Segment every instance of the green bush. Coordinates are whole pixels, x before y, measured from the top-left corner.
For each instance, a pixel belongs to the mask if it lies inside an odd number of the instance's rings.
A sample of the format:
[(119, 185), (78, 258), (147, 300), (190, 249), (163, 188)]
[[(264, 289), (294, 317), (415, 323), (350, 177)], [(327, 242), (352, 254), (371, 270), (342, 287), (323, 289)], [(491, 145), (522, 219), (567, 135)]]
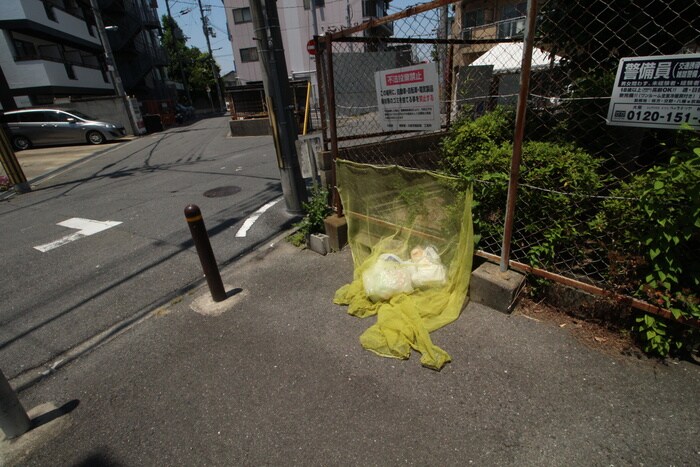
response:
[[(568, 128), (565, 122), (558, 129), (560, 134), (544, 135), (550, 140), (524, 143), (519, 183), (513, 251), (526, 251), (527, 261), (534, 266), (549, 268), (556, 262), (569, 262), (581, 268), (579, 272), (590, 277), (593, 273), (613, 284), (615, 292), (632, 295), (669, 310), (676, 317), (700, 318), (700, 136), (688, 129), (673, 136), (682, 149), (670, 151), (657, 143), (646, 148), (645, 154), (656, 151), (656, 164), (647, 170), (623, 182), (611, 175), (603, 178), (600, 174), (610, 172), (611, 159), (598, 159), (576, 145), (557, 142), (562, 139), (577, 141), (573, 134), (579, 126)], [(466, 119), (457, 122), (442, 145), (444, 170), (457, 177), (459, 188), (474, 187), (473, 217), (476, 234), (499, 243), (502, 237), (512, 146), (510, 142), (514, 120), (513, 110), (498, 108), (493, 112), (474, 120)], [(645, 313), (637, 319), (635, 330), (646, 352), (666, 356), (672, 351), (697, 345), (698, 333), (689, 331), (687, 327)], [(581, 84), (595, 89), (607, 85), (608, 75)], [(608, 271), (585, 270), (589, 262), (600, 268), (599, 258), (608, 258)], [(603, 152), (600, 146), (609, 147), (610, 140), (587, 143), (590, 149)], [(618, 186), (602, 201), (589, 196), (604, 193), (604, 186)], [(593, 238), (610, 238), (609, 242), (593, 242)], [(619, 170), (618, 177), (627, 176), (627, 170)]]
[[(602, 188), (602, 181), (597, 172), (600, 162), (575, 146), (544, 142), (525, 142), (523, 148), (520, 183), (530, 186), (520, 188), (517, 215), (517, 220), (528, 236), (528, 245), (536, 245), (529, 249), (528, 258), (535, 266), (545, 266), (551, 263), (556, 255), (566, 249), (569, 255), (577, 249), (570, 247), (580, 241), (581, 229), (592, 214), (588, 203), (581, 202), (580, 195), (596, 194)], [(473, 121), (465, 120), (459, 122), (443, 143), (444, 167), (457, 177), (462, 188), (474, 183), (474, 204), (473, 209), (475, 232), (483, 237), (500, 240), (502, 236), (511, 156), (513, 148), (509, 141), (514, 119), (512, 110), (498, 108), (493, 112)], [(552, 212), (557, 212), (558, 223), (547, 224)]]
[[(674, 151), (668, 163), (656, 165), (619, 186), (603, 204), (602, 209), (591, 224), (593, 228), (612, 236), (616, 259), (621, 257), (630, 270), (624, 273), (637, 279), (636, 284), (643, 284), (625, 291), (671, 311), (675, 318), (686, 317), (700, 318), (700, 139), (693, 132), (683, 131), (680, 139), (686, 147)], [(650, 315), (638, 317), (637, 331), (646, 351), (663, 356), (682, 347), (685, 331), (676, 326), (669, 326), (662, 320)], [(638, 256), (639, 261), (624, 261)]]

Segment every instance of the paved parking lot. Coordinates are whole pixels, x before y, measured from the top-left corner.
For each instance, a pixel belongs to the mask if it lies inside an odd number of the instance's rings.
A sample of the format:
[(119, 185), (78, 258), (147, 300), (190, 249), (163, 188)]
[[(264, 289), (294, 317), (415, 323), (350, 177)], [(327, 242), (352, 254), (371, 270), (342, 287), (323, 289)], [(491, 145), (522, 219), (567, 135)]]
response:
[(91, 155), (108, 150), (116, 146), (134, 139), (134, 137), (127, 137), (116, 141), (108, 142), (101, 145), (88, 145), (45, 147), (15, 152), (21, 166), (24, 171), (27, 180), (31, 181), (62, 167)]

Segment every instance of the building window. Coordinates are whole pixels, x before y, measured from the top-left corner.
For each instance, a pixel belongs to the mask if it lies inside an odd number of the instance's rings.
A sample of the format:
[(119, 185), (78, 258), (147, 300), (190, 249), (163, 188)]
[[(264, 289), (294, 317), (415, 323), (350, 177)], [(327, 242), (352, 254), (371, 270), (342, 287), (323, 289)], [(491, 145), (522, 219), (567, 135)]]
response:
[(37, 59), (37, 52), (35, 46), (30, 42), (25, 41), (18, 39), (13, 39), (16, 55), (16, 59), (18, 60)]
[(250, 48), (244, 48), (240, 49), (241, 59), (242, 62), (255, 62), (259, 61), (258, 51), (256, 47), (252, 47)]
[[(314, 4), (316, 8), (323, 7), (325, 6), (325, 0), (313, 0)], [(311, 9), (311, 2), (312, 0), (304, 0), (303, 5), (305, 10), (307, 10)]]
[(473, 29), (484, 25), (486, 20), (485, 15), (485, 9), (479, 9), (477, 10), (469, 11), (463, 13), (462, 26), (462, 39), (467, 40), (474, 39), (474, 33)]
[(236, 8), (232, 10), (233, 15), (234, 23), (237, 24), (252, 22), (251, 12), (249, 6), (244, 8)]
[(498, 25), (498, 39), (523, 37), (525, 26), (525, 19), (527, 12), (527, 3), (520, 3), (515, 5), (509, 5), (504, 7), (502, 13), (501, 20)]
[(527, 12), (527, 2), (522, 2), (524, 3), (520, 3), (513, 5), (508, 5), (503, 7), (503, 13), (501, 19), (504, 20), (516, 18), (526, 16)]
[(463, 22), (463, 28), (468, 28), (485, 25), (485, 17), (483, 9), (465, 12)]
[(380, 0), (363, 0), (362, 5), (363, 13), (363, 17), (373, 17), (380, 18), (387, 15), (386, 9), (388, 6), (388, 2), (386, 3)]

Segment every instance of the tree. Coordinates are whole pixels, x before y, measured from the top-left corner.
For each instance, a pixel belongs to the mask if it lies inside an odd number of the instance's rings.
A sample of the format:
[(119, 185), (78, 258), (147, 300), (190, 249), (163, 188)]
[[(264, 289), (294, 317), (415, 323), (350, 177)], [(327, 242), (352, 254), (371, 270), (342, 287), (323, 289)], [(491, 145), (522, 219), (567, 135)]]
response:
[(583, 72), (596, 68), (615, 69), (621, 57), (678, 54), (685, 47), (697, 42), (700, 28), (700, 2), (687, 0), (548, 0), (541, 7), (539, 19), (540, 46), (557, 55), (564, 57), (572, 68), (577, 68)]
[(203, 52), (195, 47), (187, 47), (186, 39), (182, 31), (173, 18), (163, 14), (161, 22), (163, 26), (163, 33), (161, 42), (169, 57), (170, 61), (168, 68), (169, 76), (184, 80), (183, 85), (194, 93), (202, 95), (206, 93), (207, 86), (213, 89), (216, 85), (213, 69), (218, 76), (220, 69), (211, 54)]

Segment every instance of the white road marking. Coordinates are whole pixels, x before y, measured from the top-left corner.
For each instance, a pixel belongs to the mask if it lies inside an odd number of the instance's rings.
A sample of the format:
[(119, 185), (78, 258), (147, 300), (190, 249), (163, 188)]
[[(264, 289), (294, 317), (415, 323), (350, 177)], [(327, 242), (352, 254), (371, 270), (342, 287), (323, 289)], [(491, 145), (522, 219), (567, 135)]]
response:
[(277, 199), (267, 203), (260, 208), (252, 215), (244, 221), (243, 226), (239, 229), (235, 235), (235, 237), (246, 237), (248, 231), (261, 215), (262, 214), (277, 203), (283, 198), (281, 197)]
[(79, 231), (63, 237), (53, 242), (34, 247), (34, 249), (44, 252), (49, 251), (84, 237), (92, 235), (108, 229), (122, 223), (117, 221), (99, 221), (81, 218), (72, 218), (56, 224), (60, 226), (78, 230)]

